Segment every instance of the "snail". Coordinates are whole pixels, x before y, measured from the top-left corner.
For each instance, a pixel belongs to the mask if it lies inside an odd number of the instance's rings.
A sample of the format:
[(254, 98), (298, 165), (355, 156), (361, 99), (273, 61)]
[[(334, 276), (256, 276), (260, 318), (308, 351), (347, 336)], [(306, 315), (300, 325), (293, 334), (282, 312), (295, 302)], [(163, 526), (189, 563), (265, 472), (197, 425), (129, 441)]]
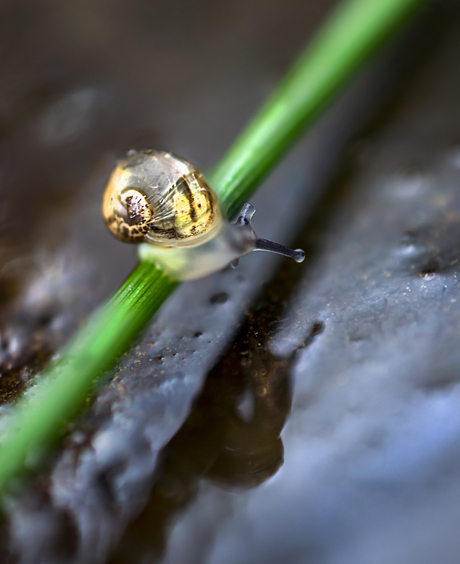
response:
[(292, 258), (298, 262), (303, 262), (305, 255), (301, 249), (294, 250), (258, 237), (251, 226), (251, 219), (256, 211), (250, 203), (244, 205), (235, 223), (228, 222), (222, 215), (217, 197), (200, 172), (192, 163), (169, 152), (147, 150), (138, 152), (132, 151), (121, 161), (112, 173), (104, 194), (102, 210), (105, 221), (112, 234), (123, 241), (131, 243), (141, 243), (139, 250), (140, 259), (157, 263), (172, 279), (179, 280), (199, 278), (220, 270), (230, 264), (236, 267), (239, 258), (253, 251), (268, 251)]

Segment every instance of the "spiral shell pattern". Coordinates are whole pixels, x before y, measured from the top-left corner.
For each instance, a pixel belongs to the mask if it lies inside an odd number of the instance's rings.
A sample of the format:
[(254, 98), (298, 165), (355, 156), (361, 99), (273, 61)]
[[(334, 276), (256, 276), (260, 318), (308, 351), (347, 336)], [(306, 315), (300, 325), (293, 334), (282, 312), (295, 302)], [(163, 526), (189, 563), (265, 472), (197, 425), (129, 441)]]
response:
[(222, 224), (222, 218), (216, 197), (199, 170), (186, 160), (166, 152), (156, 151), (130, 152), (115, 169), (106, 188), (103, 201), (103, 213), (107, 226), (114, 235), (125, 242), (144, 242), (163, 247), (173, 247), (177, 246), (190, 247), (198, 245), (212, 238), (219, 230)]

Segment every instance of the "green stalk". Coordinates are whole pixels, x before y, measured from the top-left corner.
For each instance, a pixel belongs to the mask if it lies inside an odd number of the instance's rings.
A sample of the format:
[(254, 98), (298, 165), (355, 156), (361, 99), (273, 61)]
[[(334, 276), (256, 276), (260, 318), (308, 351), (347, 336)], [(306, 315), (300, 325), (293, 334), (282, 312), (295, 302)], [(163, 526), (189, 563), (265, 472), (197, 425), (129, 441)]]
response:
[(169, 280), (155, 265), (147, 263), (139, 263), (115, 295), (87, 321), (85, 325), (64, 348), (61, 352), (60, 359), (43, 374), (31, 397), (24, 397), (18, 404), (8, 423), (7, 434), (0, 451), (0, 492), (23, 468), (26, 457), (33, 459), (39, 452), (40, 448), (59, 435), (63, 423), (78, 409), (96, 378), (111, 367), (116, 359), (147, 324), (153, 315), (178, 284)]
[(303, 52), (282, 81), (219, 164), (211, 178), (211, 185), (215, 187), (221, 204), (229, 217), (234, 216), (267, 174), (302, 133), (311, 121), (368, 58), (390, 33), (418, 6), (425, 0), (349, 0), (342, 2)]
[[(210, 179), (228, 216), (234, 214), (293, 143), (317, 113), (345, 83), (376, 48), (423, 0), (349, 0), (342, 2), (295, 64), (276, 90), (218, 166)], [(152, 264), (140, 262), (114, 297), (94, 314), (62, 351), (58, 361), (42, 374), (34, 391), (20, 400), (9, 418), (0, 450), (0, 493), (8, 487), (12, 479), (24, 470), (28, 459), (59, 436), (64, 422), (74, 415), (97, 378), (113, 365), (117, 357), (125, 351), (177, 285)]]

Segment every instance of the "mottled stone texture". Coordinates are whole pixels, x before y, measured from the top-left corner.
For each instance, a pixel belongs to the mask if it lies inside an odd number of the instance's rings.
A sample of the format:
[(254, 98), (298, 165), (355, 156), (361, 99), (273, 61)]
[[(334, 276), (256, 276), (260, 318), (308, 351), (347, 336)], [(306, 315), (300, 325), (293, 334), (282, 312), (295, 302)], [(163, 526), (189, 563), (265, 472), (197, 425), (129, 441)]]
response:
[[(460, 14), (457, 2), (442, 2), (424, 14), (371, 64), (269, 179), (252, 201), (257, 209), (253, 227), (261, 236), (306, 249), (308, 258), (302, 266), (259, 253), (243, 258), (238, 269), (180, 286), (132, 349), (106, 379), (43, 470), (7, 500), (1, 531), (1, 561), (28, 564), (116, 564), (166, 562), (170, 564), (387, 564), (458, 564), (460, 501), (460, 386), (458, 266), (460, 262), (460, 63)], [(0, 43), (9, 56), (0, 58), (0, 280), (2, 412), (89, 313), (118, 286), (135, 262), (135, 251), (111, 238), (100, 217), (100, 198), (114, 159), (129, 149), (150, 146), (180, 153), (205, 169), (215, 163), (334, 3), (313, 1), (151, 2), (144, 1), (59, 3), (14, 1), (2, 4)]]

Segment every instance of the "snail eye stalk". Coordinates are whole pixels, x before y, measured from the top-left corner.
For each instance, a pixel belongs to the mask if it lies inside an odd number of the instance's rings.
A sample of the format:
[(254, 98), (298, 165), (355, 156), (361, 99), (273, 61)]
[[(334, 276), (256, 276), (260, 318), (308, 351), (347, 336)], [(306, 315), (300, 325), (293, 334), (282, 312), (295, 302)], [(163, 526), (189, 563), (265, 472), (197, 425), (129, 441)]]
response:
[(305, 252), (300, 249), (291, 249), (280, 244), (263, 239), (256, 239), (256, 248), (253, 250), (266, 251), (270, 252), (291, 258), (298, 263), (302, 263), (305, 258)]
[[(292, 249), (277, 243), (264, 239), (260, 238), (256, 235), (255, 247), (254, 250), (265, 251), (270, 252), (291, 258), (300, 264), (305, 258), (305, 252), (300, 249)], [(241, 210), (236, 222), (237, 225), (247, 225), (251, 226), (251, 220), (255, 213), (255, 209), (251, 204), (246, 203)]]

